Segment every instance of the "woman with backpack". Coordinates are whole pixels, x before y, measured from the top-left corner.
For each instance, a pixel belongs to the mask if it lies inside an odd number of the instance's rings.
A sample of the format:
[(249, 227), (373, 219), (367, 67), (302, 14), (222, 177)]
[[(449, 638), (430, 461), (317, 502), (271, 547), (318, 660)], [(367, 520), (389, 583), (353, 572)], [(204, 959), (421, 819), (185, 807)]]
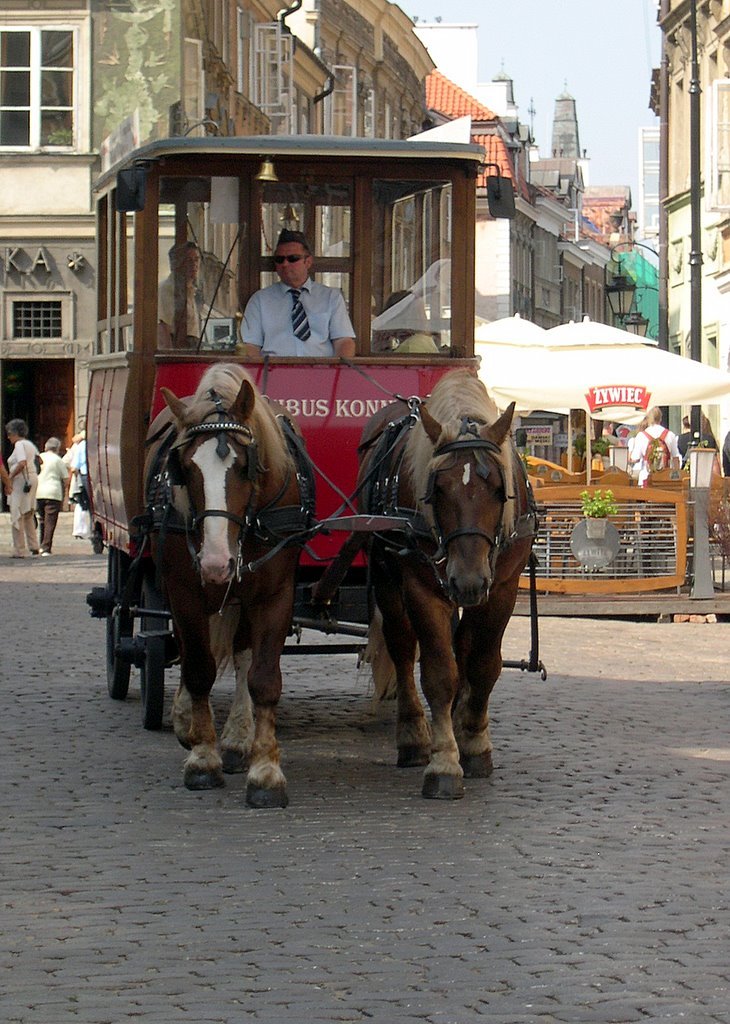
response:
[(635, 436), (630, 455), (631, 461), (639, 466), (638, 486), (647, 486), (650, 475), (667, 468), (679, 468), (681, 461), (677, 435), (667, 428), (663, 427), (661, 409), (655, 406), (648, 411), (646, 418), (646, 426), (641, 428)]

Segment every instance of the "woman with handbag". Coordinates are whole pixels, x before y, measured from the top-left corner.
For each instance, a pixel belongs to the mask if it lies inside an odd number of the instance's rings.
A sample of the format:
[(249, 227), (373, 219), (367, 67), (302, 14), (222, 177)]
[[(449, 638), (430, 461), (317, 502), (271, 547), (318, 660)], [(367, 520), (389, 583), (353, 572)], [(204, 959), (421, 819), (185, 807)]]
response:
[(34, 555), (39, 555), (38, 537), (36, 531), (34, 509), (38, 477), (35, 458), (39, 457), (38, 449), (28, 438), (28, 425), (21, 419), (11, 419), (5, 426), (7, 438), (13, 446), (13, 450), (8, 459), (9, 486), (6, 486), (11, 522), (14, 558), (25, 558), (28, 550)]

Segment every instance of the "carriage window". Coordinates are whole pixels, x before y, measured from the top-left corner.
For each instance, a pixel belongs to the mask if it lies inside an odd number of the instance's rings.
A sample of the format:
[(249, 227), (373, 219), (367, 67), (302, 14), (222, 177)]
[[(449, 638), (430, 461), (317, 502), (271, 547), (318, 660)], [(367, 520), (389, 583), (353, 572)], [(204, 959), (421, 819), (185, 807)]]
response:
[(193, 178), (161, 177), (159, 226), (158, 349), (171, 349), (233, 351), (238, 343), (239, 310), (238, 295), (239, 244), (241, 237), (239, 226), (239, 182), (236, 177), (197, 177)]
[(419, 182), (379, 181), (374, 183), (374, 238), (372, 284), (375, 315), (372, 322), (371, 348), (373, 352), (428, 355), (448, 354), (450, 345), (451, 307), (451, 186), (444, 182)]
[(261, 281), (262, 287), (275, 282), (278, 278), (270, 262), (280, 232), (284, 227), (305, 233), (313, 252), (315, 277), (322, 284), (341, 289), (349, 306), (351, 293), (351, 276), (352, 191), (349, 185), (318, 185), (278, 182), (269, 184), (265, 187), (262, 214), (261, 247), (262, 266)]
[(135, 236), (135, 215), (116, 211), (114, 197), (112, 193), (100, 200), (98, 207), (98, 256), (99, 262), (97, 334), (95, 348), (96, 354), (107, 354), (133, 350), (133, 300), (134, 276), (133, 271)]

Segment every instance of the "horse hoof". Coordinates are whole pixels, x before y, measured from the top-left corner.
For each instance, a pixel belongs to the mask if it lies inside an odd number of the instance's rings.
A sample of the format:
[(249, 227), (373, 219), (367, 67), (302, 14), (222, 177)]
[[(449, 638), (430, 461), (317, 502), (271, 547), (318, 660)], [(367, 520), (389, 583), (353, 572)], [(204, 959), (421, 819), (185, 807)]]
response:
[(285, 808), (288, 804), (288, 797), (284, 786), (278, 786), (271, 788), (266, 788), (254, 785), (248, 785), (246, 792), (246, 802), (249, 807), (257, 809), (276, 808)]
[(184, 778), (185, 787), (192, 791), (208, 790), (223, 787), (224, 781), (221, 771), (215, 770), (189, 769), (185, 771)]
[(423, 797), (430, 799), (452, 800), (461, 799), (464, 795), (464, 788), (463, 781), (460, 777), (452, 775), (428, 773), (424, 778), (422, 793)]
[(416, 745), (407, 745), (398, 749), (397, 767), (404, 768), (423, 766), (427, 765), (429, 761), (429, 752), (423, 748)]
[(465, 777), (470, 778), (485, 778), (491, 775), (493, 770), (493, 765), (491, 752), (486, 751), (482, 753), (474, 755), (462, 755), (460, 761)]
[(221, 749), (221, 755), (223, 772), (228, 774), (243, 773), (248, 767), (246, 758), (238, 751), (231, 749)]

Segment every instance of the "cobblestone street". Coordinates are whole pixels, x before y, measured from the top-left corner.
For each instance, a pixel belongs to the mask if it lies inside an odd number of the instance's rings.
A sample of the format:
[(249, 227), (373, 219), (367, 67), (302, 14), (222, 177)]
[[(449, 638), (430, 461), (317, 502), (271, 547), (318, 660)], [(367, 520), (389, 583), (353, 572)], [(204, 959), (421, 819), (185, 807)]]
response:
[[(351, 655), (287, 656), (279, 733), (291, 804), (285, 811), (252, 811), (244, 805), (245, 777), (228, 775), (225, 790), (193, 794), (182, 786), (182, 752), (168, 725), (175, 672), (169, 673), (163, 731), (142, 730), (137, 673), (125, 703), (108, 699), (104, 668), (104, 623), (89, 617), (84, 595), (106, 577), (106, 559), (66, 538), (52, 559), (15, 561), (0, 555), (3, 613), (0, 674), (6, 703), (1, 725), (4, 775), (2, 940), (0, 1013), (5, 1024), (238, 1023), (244, 1021), (308, 1024), (373, 1021), (377, 1024), (514, 1024), (730, 1021), (728, 868), (730, 743), (729, 624), (668, 624), (552, 619), (542, 622), (541, 650), (548, 681), (506, 669), (491, 699), (496, 770), (489, 780), (469, 780), (465, 798), (455, 803), (423, 801), (419, 771), (394, 768), (393, 707), (373, 708), (366, 678)], [(508, 659), (527, 656), (530, 623), (514, 619), (504, 653)], [(220, 721), (233, 684), (223, 678), (214, 693)]]

